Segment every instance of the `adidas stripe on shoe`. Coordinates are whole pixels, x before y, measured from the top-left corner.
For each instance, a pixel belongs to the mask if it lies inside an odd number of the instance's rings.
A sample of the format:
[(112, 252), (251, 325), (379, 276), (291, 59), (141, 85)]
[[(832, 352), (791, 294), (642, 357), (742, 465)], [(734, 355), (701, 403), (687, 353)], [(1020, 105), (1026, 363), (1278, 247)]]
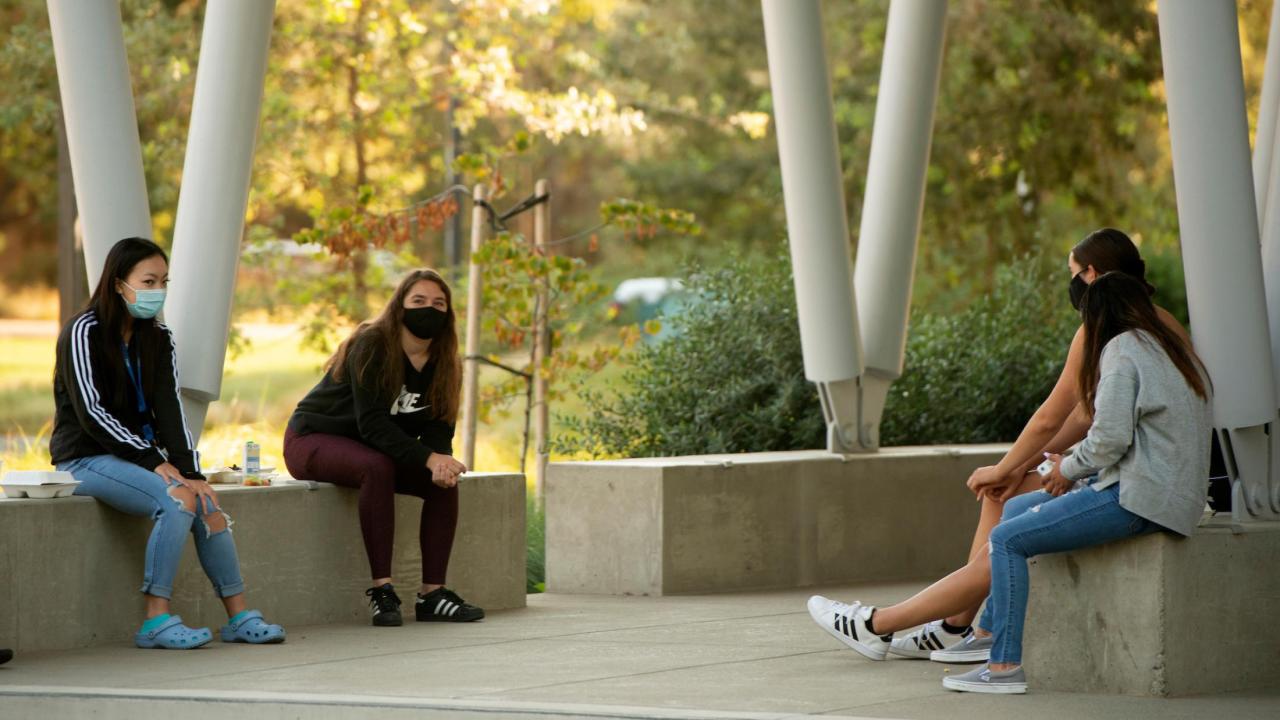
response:
[(417, 621), (458, 622), (472, 622), (485, 618), (484, 610), (468, 603), (451, 590), (442, 587), (424, 596), (419, 594), (415, 605), (415, 613)]
[(812, 596), (807, 603), (810, 617), (825, 631), (850, 648), (871, 660), (883, 660), (888, 652), (892, 635), (877, 636), (866, 627), (875, 608), (857, 603), (847, 604), (820, 596)]
[(973, 633), (972, 628), (966, 628), (959, 634), (948, 632), (944, 628), (941, 620), (928, 623), (908, 635), (892, 640), (889, 653), (895, 656), (920, 659), (930, 659), (932, 652), (947, 650), (960, 644)]

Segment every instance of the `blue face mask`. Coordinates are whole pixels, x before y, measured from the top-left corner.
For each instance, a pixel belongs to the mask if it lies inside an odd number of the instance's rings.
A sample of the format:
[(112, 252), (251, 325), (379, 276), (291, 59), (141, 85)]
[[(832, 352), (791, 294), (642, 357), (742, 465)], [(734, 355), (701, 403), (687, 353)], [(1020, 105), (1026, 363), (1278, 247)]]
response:
[(123, 282), (121, 283), (135, 292), (135, 302), (124, 301), (128, 311), (133, 318), (144, 319), (152, 319), (162, 310), (165, 300), (167, 291), (163, 289), (136, 289)]

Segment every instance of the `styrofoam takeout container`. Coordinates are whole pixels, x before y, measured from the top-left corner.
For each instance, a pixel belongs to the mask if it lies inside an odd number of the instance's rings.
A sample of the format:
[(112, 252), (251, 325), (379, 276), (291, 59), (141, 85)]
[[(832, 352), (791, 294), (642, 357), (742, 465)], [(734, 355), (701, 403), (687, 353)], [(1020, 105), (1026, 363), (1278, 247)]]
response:
[(4, 491), (5, 497), (12, 498), (27, 497), (41, 499), (70, 496), (80, 483), (74, 479), (71, 473), (58, 471), (9, 471), (3, 475), (0, 486)]

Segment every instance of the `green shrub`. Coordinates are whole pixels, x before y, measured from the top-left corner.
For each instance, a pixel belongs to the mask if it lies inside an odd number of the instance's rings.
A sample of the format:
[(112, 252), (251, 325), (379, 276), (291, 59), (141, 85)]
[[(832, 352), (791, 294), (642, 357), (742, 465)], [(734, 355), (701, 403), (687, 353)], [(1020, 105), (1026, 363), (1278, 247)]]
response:
[(915, 314), (906, 347), (904, 375), (892, 385), (881, 428), (882, 446), (1012, 441), (1034, 411), (1049, 394), (1061, 370), (1078, 319), (1069, 306), (1066, 275), (1044, 261), (1026, 257), (998, 269), (991, 292), (980, 297), (954, 315)]
[[(685, 282), (695, 300), (679, 315), (664, 320), (676, 332), (663, 343), (641, 347), (630, 356), (631, 367), (625, 374), (630, 393), (608, 396), (584, 392), (585, 414), (558, 419), (568, 433), (557, 438), (557, 450), (603, 456), (641, 457), (824, 448), (825, 429), (816, 391), (804, 376), (790, 265), (785, 256), (769, 260), (734, 260), (723, 268), (691, 271)], [(1028, 258), (997, 269), (993, 290), (953, 315), (915, 315), (907, 344), (904, 376), (892, 386), (881, 430), (882, 445), (1011, 441), (1054, 385), (1076, 324), (1067, 296), (1067, 278), (1046, 261)]]
[(640, 346), (629, 358), (631, 367), (624, 374), (630, 393), (608, 397), (591, 391), (581, 394), (587, 410), (582, 416), (558, 419), (568, 433), (556, 440), (559, 451), (633, 457), (746, 452), (823, 447), (825, 430), (814, 387), (804, 379), (793, 287), (786, 256), (776, 258), (734, 258), (724, 267), (710, 269), (692, 268), (684, 280), (690, 299), (677, 316), (662, 319), (675, 333), (663, 342)]
[(1173, 248), (1144, 254), (1147, 281), (1157, 289), (1153, 299), (1156, 304), (1167, 310), (1185, 326), (1189, 328), (1189, 317), (1183, 268), (1179, 249)]
[(527, 494), (526, 507), (526, 593), (541, 593), (545, 591), (545, 511), (531, 491)]

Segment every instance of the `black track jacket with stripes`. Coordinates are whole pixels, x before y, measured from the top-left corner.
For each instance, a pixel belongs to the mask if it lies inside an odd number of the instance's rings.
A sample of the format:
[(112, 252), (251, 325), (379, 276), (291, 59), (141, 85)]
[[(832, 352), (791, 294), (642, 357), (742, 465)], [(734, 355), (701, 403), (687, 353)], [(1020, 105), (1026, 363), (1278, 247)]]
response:
[[(103, 337), (104, 330), (91, 309), (72, 318), (58, 338), (54, 385), (56, 409), (50, 448), (53, 464), (88, 456), (112, 454), (151, 471), (168, 460), (187, 478), (202, 479), (198, 455), (194, 450), (179, 400), (175, 348), (171, 332), (164, 324), (156, 323), (163, 336), (160, 346), (168, 348), (152, 359), (142, 358), (141, 371), (153, 375), (153, 397), (145, 398), (149, 410), (146, 418), (133, 403), (118, 404), (111, 389), (131, 381), (126, 377), (116, 377), (111, 365), (104, 361), (106, 352), (121, 352), (119, 338), (112, 342)], [(143, 428), (148, 421), (154, 430), (155, 442), (150, 444), (144, 437)]]

